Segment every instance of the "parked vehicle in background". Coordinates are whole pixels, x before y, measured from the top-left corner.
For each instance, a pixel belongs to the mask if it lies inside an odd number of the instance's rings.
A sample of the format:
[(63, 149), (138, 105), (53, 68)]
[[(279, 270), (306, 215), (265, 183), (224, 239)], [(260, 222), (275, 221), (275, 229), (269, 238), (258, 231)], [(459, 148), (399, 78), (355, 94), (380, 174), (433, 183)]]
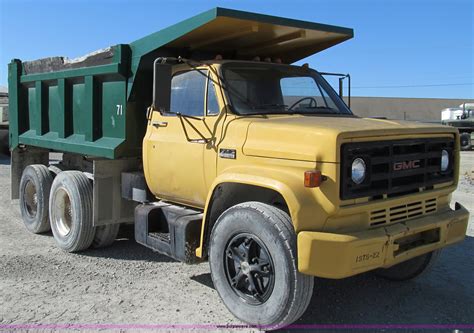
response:
[(456, 128), (459, 130), (460, 136), (460, 144), (462, 150), (472, 150), (472, 143), (474, 140), (474, 103), (463, 103), (457, 108), (451, 108), (443, 109), (441, 115), (442, 123)]
[[(459, 180), (459, 139), (457, 130), (448, 126), (356, 117), (317, 70), (290, 64), (353, 37), (353, 29), (217, 8), (131, 43), (108, 48), (76, 62), (54, 57), (26, 63), (16, 59), (10, 63), (11, 182), (12, 198), (18, 199), (25, 227), (35, 234), (51, 230), (59, 248), (72, 253), (112, 244), (121, 223), (134, 222), (136, 242), (180, 261), (194, 263), (208, 259), (214, 287), (229, 310), (242, 321), (275, 329), (292, 323), (304, 313), (312, 297), (314, 276), (338, 279), (369, 271), (392, 280), (409, 280), (425, 271), (444, 247), (464, 240), (469, 214), (459, 203), (450, 208), (451, 195)], [(49, 152), (63, 152), (60, 164), (49, 163)]]

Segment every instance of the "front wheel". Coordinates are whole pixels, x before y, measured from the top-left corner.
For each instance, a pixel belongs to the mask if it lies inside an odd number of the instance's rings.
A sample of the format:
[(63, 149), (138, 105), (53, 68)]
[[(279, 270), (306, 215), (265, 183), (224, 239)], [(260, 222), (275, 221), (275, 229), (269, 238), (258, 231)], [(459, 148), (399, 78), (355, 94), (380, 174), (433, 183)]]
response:
[(231, 207), (220, 216), (213, 229), (211, 235), (209, 259), (212, 279), (215, 287), (227, 308), (239, 319), (252, 325), (263, 326), (268, 329), (276, 329), (290, 324), (299, 318), (305, 311), (312, 297), (314, 278), (310, 276), (299, 273), (297, 267), (296, 237), (289, 215), (277, 208), (269, 205), (257, 202), (247, 202)]
[(425, 254), (408, 260), (400, 263), (388, 268), (375, 270), (374, 273), (378, 276), (384, 278), (388, 280), (397, 281), (404, 281), (416, 278), (431, 268), (433, 264), (439, 255), (442, 250), (436, 250), (436, 251)]

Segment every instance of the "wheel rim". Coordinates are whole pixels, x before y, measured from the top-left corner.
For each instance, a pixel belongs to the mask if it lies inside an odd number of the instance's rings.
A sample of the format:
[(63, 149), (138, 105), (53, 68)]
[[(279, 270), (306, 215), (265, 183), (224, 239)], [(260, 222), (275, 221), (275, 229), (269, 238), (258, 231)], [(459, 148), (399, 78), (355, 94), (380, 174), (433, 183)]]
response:
[(272, 259), (266, 247), (260, 239), (252, 234), (243, 233), (235, 236), (229, 241), (226, 249), (225, 262), (224, 264), (227, 281), (236, 294), (249, 304), (258, 305), (262, 304), (267, 301), (273, 291), (274, 283), (274, 272)]
[(32, 218), (36, 216), (38, 208), (38, 197), (35, 184), (32, 181), (28, 180), (25, 186), (23, 197), (23, 201), (25, 205), (27, 215)]
[(70, 233), (72, 225), (72, 207), (69, 195), (65, 188), (61, 187), (56, 190), (54, 196), (54, 201), (53, 210), (51, 218), (52, 222), (60, 236), (64, 237)]

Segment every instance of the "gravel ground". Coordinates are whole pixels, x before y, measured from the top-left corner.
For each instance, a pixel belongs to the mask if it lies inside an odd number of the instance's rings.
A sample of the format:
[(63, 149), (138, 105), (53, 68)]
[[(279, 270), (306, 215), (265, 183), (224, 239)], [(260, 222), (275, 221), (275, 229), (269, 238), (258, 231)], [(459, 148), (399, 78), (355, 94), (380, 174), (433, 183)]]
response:
[[(22, 225), (18, 205), (9, 200), (9, 161), (5, 158), (0, 158), (0, 271), (0, 324), (69, 324), (93, 324), (97, 323), (118, 324), (216, 324), (226, 325), (241, 324), (227, 311), (213, 288), (207, 263), (192, 266), (183, 264), (156, 253), (135, 243), (132, 228), (122, 228), (119, 239), (109, 249), (89, 250), (79, 254), (67, 254), (56, 248), (52, 235), (35, 235), (28, 233)], [(297, 324), (474, 324), (474, 296), (472, 285), (474, 265), (474, 183), (463, 175), (460, 185), (453, 198), (468, 207), (473, 215), (466, 240), (461, 244), (445, 249), (432, 271), (411, 282), (396, 283), (378, 279), (369, 273), (342, 280), (316, 279), (313, 298), (307, 311)], [(474, 165), (474, 153), (462, 153), (462, 174), (467, 173)]]

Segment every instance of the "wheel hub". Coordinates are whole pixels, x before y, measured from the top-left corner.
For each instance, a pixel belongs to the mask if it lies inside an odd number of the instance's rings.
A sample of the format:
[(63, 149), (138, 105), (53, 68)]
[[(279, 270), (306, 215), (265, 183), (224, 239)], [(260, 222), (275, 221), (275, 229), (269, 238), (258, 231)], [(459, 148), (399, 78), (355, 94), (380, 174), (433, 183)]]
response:
[(35, 217), (37, 213), (38, 207), (38, 199), (37, 194), (36, 187), (33, 182), (29, 180), (27, 182), (25, 187), (23, 201), (25, 204), (27, 214), (31, 217)]
[(249, 275), (250, 271), (250, 266), (248, 262), (245, 261), (241, 263), (241, 268), (242, 272), (246, 275)]
[(54, 194), (54, 202), (51, 219), (51, 222), (55, 224), (56, 229), (61, 237), (65, 237), (71, 231), (72, 225), (72, 206), (69, 194), (66, 189), (61, 187)]
[(236, 294), (247, 302), (256, 305), (263, 304), (270, 296), (273, 290), (274, 282), (274, 277), (273, 262), (268, 250), (261, 240), (253, 234), (242, 233), (235, 236), (230, 240), (226, 248), (225, 269), (228, 282), (230, 286)]

